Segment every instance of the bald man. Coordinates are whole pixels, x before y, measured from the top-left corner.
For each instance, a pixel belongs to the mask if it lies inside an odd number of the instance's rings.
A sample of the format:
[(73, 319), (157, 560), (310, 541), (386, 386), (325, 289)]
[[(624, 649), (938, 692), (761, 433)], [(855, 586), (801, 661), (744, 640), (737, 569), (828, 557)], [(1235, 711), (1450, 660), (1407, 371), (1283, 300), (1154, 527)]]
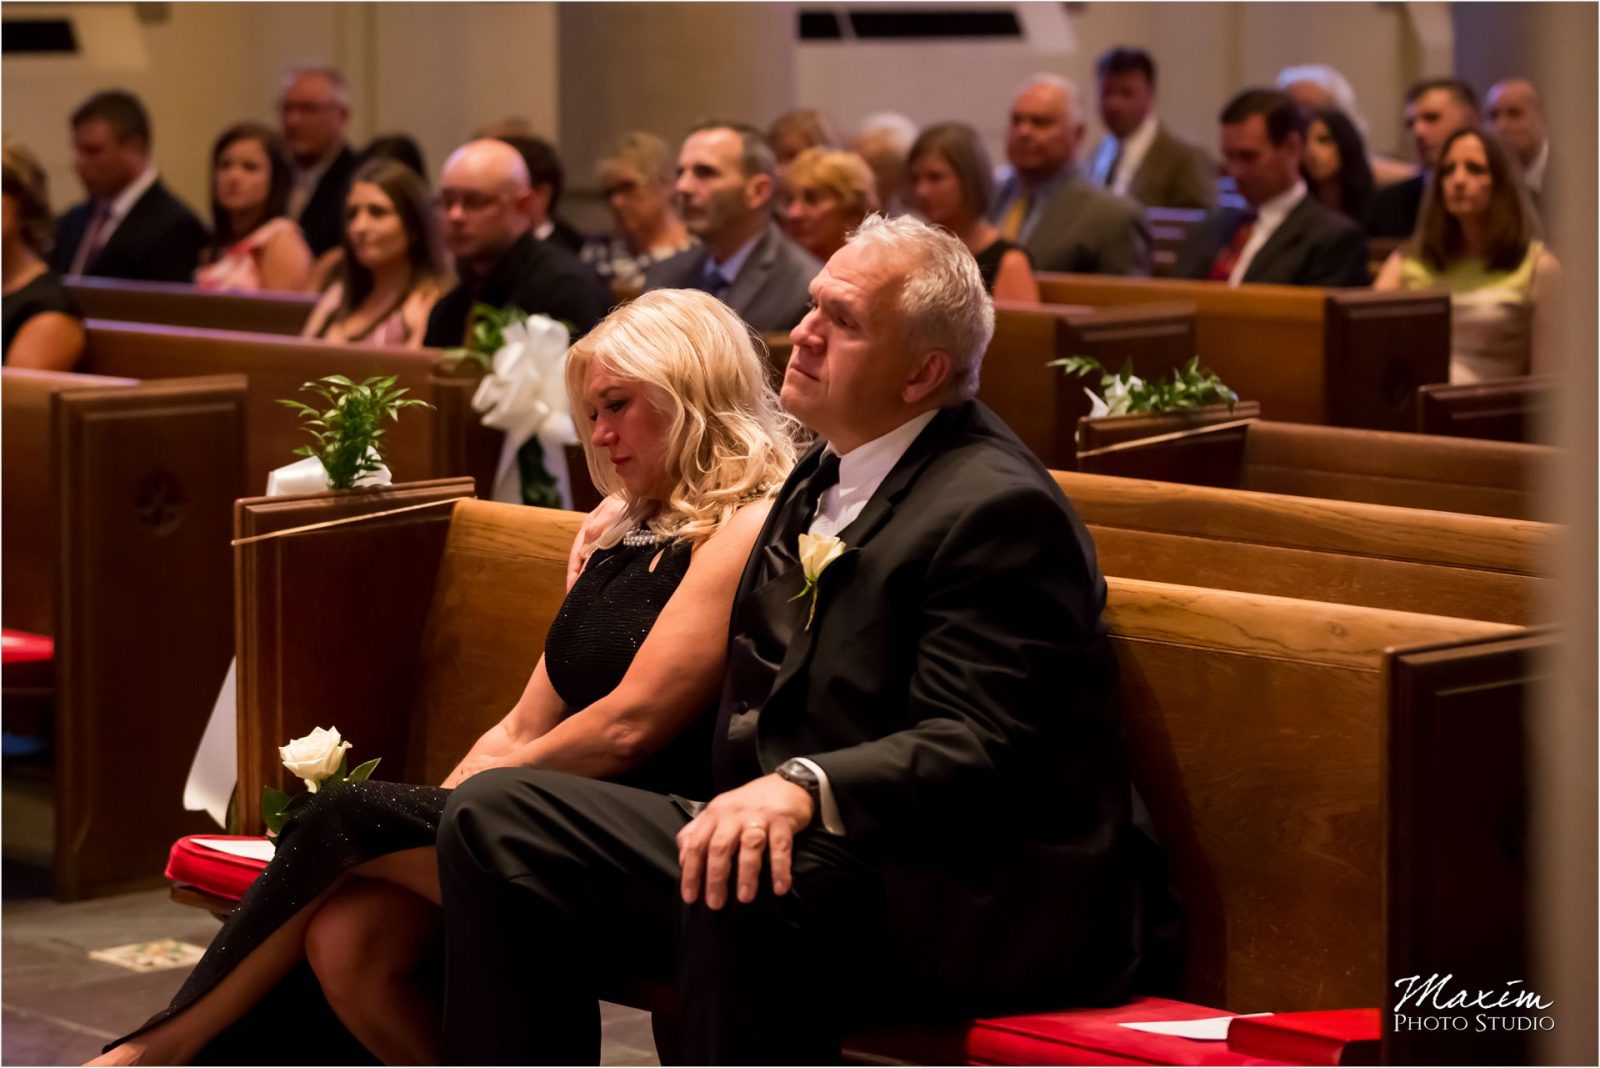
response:
[(569, 250), (533, 238), (534, 197), (524, 159), (514, 148), (500, 140), (471, 141), (451, 154), (443, 168), (438, 195), (446, 244), (454, 258), (460, 283), (436, 304), (429, 319), (424, 343), (431, 347), (453, 347), (466, 344), (471, 306), (480, 302), (499, 308), (514, 306), (528, 314), (542, 313), (567, 323), (577, 336), (587, 332), (606, 312), (610, 301), (604, 285)]
[(1525, 184), (1537, 201), (1543, 194), (1550, 150), (1540, 97), (1535, 86), (1527, 79), (1507, 79), (1493, 85), (1487, 96), (1487, 115), (1490, 126), (1502, 143), (1516, 158), (1521, 165)]
[(1041, 74), (1029, 79), (1014, 96), (1008, 129), (1007, 154), (1012, 172), (998, 184), (992, 216), (1003, 237), (1026, 248), (1036, 270), (1149, 276), (1150, 272), (1150, 241), (1140, 206), (1132, 200), (1100, 190), (1080, 173), (1075, 160), (1084, 130), (1075, 86), (1064, 78)]

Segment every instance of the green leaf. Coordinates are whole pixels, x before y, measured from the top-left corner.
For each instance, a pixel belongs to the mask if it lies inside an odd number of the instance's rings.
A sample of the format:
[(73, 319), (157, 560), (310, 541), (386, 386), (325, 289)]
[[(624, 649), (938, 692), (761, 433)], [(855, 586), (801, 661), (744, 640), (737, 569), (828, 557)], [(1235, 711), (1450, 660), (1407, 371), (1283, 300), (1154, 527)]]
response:
[(347, 781), (354, 782), (361, 782), (367, 780), (380, 763), (381, 758), (374, 758), (356, 767), (350, 774)]

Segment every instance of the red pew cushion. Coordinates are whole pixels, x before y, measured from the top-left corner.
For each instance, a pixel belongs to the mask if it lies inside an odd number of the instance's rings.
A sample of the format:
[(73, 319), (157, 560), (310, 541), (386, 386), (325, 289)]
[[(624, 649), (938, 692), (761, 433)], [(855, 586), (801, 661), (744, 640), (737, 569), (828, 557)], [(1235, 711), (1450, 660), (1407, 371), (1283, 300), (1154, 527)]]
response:
[(262, 841), (258, 836), (199, 835), (180, 838), (171, 848), (165, 874), (168, 879), (226, 899), (237, 901), (266, 866), (265, 862), (222, 852), (199, 843), (200, 839)]
[(46, 662), (53, 659), (53, 640), (49, 637), (11, 629), (0, 629), (0, 665), (7, 666), (18, 664)]

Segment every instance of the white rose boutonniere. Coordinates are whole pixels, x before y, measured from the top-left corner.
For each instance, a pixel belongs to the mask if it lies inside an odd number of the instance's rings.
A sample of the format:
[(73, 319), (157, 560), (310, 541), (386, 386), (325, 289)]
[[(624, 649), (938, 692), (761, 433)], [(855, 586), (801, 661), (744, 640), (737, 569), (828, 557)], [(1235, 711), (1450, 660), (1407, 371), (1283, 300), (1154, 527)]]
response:
[(375, 758), (360, 765), (352, 771), (346, 771), (345, 756), (352, 744), (343, 740), (336, 727), (326, 728), (317, 727), (309, 734), (278, 748), (284, 768), (305, 782), (308, 791), (291, 796), (271, 787), (263, 787), (262, 809), (263, 819), (270, 834), (277, 835), (293, 816), (295, 811), (304, 805), (312, 794), (351, 783), (365, 781), (377, 767), (381, 758)]
[(850, 550), (841, 539), (832, 536), (816, 537), (803, 532), (798, 538), (798, 554), (805, 578), (805, 587), (792, 600), (796, 600), (810, 594), (810, 601), (805, 626), (807, 631), (812, 624), (816, 608), (820, 579), (826, 568)]

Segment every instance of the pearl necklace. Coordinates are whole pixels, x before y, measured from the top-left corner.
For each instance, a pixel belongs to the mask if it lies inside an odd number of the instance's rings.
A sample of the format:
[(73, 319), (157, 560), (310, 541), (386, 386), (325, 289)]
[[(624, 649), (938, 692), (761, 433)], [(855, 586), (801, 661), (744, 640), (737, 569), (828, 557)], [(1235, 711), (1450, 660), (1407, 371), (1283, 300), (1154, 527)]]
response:
[(621, 540), (623, 545), (633, 548), (651, 547), (661, 544), (664, 538), (660, 535), (651, 531), (646, 527), (640, 526), (625, 534)]

